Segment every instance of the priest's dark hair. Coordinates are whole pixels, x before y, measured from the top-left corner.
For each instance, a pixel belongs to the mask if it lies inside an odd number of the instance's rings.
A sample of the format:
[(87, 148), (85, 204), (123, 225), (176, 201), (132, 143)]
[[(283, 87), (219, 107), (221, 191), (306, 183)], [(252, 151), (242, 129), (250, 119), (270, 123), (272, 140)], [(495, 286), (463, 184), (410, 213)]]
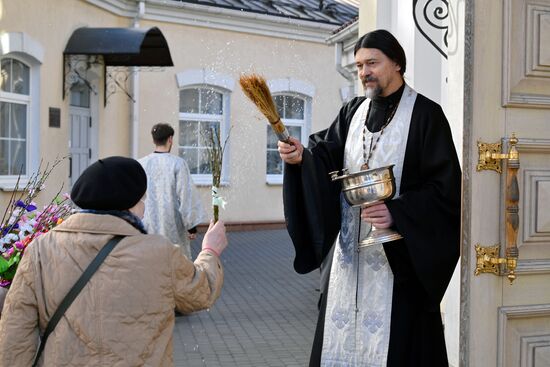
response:
[(159, 123), (155, 125), (154, 125), (151, 131), (154, 143), (157, 145), (162, 145), (166, 144), (167, 140), (169, 137), (174, 135), (174, 130), (170, 124), (164, 123)]
[(373, 48), (378, 49), (384, 53), (389, 58), (400, 66), (400, 74), (403, 75), (406, 70), (406, 58), (404, 50), (395, 37), (387, 30), (380, 29), (366, 33), (356, 42), (354, 50), (354, 56), (360, 48)]

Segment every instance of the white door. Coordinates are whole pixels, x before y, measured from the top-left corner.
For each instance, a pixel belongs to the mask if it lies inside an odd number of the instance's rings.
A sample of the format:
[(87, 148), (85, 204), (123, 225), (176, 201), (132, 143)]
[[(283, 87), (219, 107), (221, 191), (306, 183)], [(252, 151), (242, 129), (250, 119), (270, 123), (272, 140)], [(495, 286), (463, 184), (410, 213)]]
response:
[[(467, 0), (465, 5), (464, 66), (464, 197), (461, 272), (462, 279), (461, 304), (460, 366), (481, 367), (550, 367), (550, 0), (519, 0), (479, 1)], [(519, 253), (514, 281), (512, 285), (507, 277), (488, 273), (474, 274), (477, 266), (476, 243), (483, 247), (501, 244), (497, 257), (504, 258), (514, 252), (515, 242)], [(519, 167), (516, 172), (513, 163), (502, 160), (502, 174), (490, 169), (478, 170), (479, 158), (478, 143), (503, 143), (502, 153), (508, 152), (510, 141), (513, 132), (518, 139)], [(502, 271), (508, 271), (503, 265), (496, 265)]]
[(89, 166), (92, 155), (91, 146), (91, 138), (92, 121), (90, 107), (90, 98), (88, 86), (81, 84), (75, 84), (71, 89), (69, 116), (70, 126), (70, 139), (69, 143), (70, 149), (70, 179), (71, 187), (82, 172), (85, 169)]

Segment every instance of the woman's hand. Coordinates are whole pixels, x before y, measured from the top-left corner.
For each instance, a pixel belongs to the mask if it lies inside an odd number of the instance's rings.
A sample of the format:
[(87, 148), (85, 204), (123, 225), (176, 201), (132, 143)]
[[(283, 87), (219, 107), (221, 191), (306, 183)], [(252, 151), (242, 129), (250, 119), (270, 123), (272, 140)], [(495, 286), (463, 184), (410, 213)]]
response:
[(300, 164), (302, 161), (302, 156), (304, 148), (298, 139), (290, 137), (292, 144), (288, 144), (284, 142), (278, 141), (278, 151), (282, 160), (289, 164)]
[(222, 255), (221, 254), (227, 246), (228, 242), (226, 236), (226, 230), (223, 222), (219, 221), (215, 224), (211, 221), (208, 229), (204, 236), (202, 243), (202, 250), (208, 250), (219, 256)]
[(394, 223), (393, 218), (387, 207), (385, 203), (378, 204), (362, 208), (361, 213), (361, 219), (366, 222), (370, 223), (374, 226), (378, 228), (390, 228)]

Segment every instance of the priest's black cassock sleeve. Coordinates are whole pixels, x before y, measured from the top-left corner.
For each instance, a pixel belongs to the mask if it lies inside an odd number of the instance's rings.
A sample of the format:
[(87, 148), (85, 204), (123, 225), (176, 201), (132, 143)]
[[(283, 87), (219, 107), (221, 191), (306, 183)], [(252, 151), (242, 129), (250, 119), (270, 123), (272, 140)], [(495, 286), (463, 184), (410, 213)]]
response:
[(293, 165), (285, 164), (285, 172), (283, 186), (283, 195), (285, 218), (288, 230), (294, 244), (296, 253), (294, 267), (297, 272), (302, 274), (307, 273), (319, 267), (332, 246), (340, 229), (340, 184), (331, 182), (329, 172), (342, 169), (343, 163), (344, 146), (351, 118), (365, 98), (355, 98), (343, 107), (332, 125), (327, 129), (310, 136), (308, 149), (304, 149), (302, 165)]
[[(388, 366), (448, 366), (439, 305), (454, 270), (459, 255), (460, 223), (461, 173), (449, 126), (440, 105), (419, 94), (414, 105), (405, 155), (399, 195), (387, 203), (397, 229), (405, 239), (383, 244), (394, 278), (390, 342), (388, 356)], [(294, 266), (297, 272), (304, 273), (314, 270), (320, 265), (332, 246), (340, 228), (340, 186), (331, 182), (328, 172), (342, 169), (345, 140), (354, 113), (365, 98), (356, 98), (344, 106), (331, 126), (326, 130), (311, 136), (309, 146), (304, 152), (301, 166), (286, 165), (283, 189), (285, 220), (296, 251)], [(315, 337), (310, 366), (319, 366), (321, 351), (326, 295), (322, 295), (320, 315)], [(328, 288), (327, 283), (323, 288), (324, 294)]]

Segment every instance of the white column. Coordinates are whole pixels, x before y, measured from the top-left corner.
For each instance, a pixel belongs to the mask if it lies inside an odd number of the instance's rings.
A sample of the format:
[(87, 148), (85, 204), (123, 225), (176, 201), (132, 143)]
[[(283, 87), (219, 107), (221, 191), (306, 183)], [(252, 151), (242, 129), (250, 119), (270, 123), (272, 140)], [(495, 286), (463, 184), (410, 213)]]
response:
[[(138, 157), (139, 125), (140, 110), (139, 85), (139, 67), (130, 67), (131, 77), (131, 93), (135, 103), (130, 103), (130, 130), (131, 134), (130, 141), (130, 147), (131, 157), (135, 159), (140, 158)], [(132, 22), (132, 26), (135, 28), (139, 28), (139, 20), (145, 12), (145, 1), (140, 0), (137, 6), (137, 10), (136, 15)]]

